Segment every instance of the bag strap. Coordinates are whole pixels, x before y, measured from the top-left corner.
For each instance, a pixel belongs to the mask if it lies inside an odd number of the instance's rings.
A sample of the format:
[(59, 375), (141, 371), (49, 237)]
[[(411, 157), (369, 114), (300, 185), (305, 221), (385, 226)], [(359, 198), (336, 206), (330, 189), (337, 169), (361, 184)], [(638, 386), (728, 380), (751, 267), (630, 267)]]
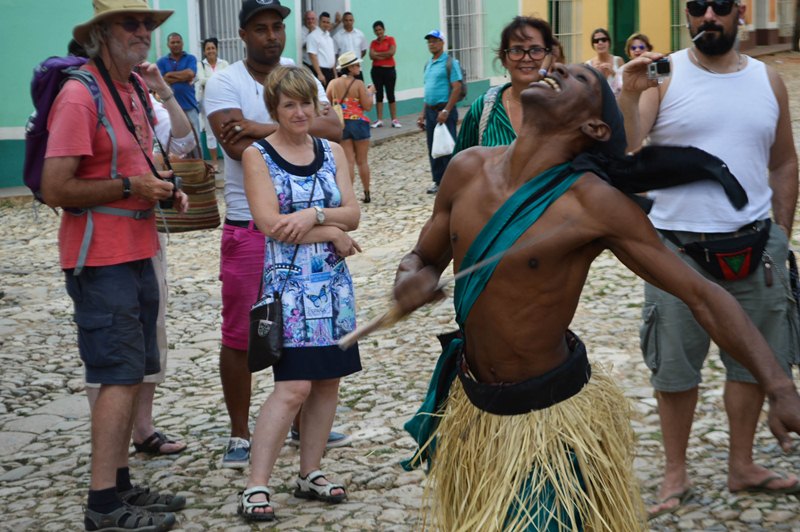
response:
[(668, 240), (676, 246), (679, 250), (683, 249), (684, 244), (677, 238), (673, 231), (664, 229), (656, 229), (661, 234)]
[(346, 97), (353, 85), (357, 79), (355, 78), (353, 78), (347, 87), (347, 88), (341, 98), (339, 99), (340, 103)]
[(98, 117), (98, 121), (105, 129), (110, 139), (112, 146), (112, 156), (110, 176), (114, 179), (119, 177), (117, 164), (118, 146), (116, 136), (112, 127), (105, 113), (105, 108), (99, 86), (96, 79), (92, 73), (87, 70), (75, 69), (70, 72), (69, 78), (74, 79), (84, 85), (90, 93), (96, 106)]
[(488, 125), (488, 121), (495, 104), (497, 97), (503, 86), (497, 86), (489, 89), (484, 96), (483, 105), (479, 125), (479, 141), (478, 145), (482, 145), (482, 139), (485, 131)]
[[(127, 128), (134, 138), (155, 177), (159, 177), (159, 174), (151, 158), (147, 154), (142, 146), (136, 133), (135, 126), (132, 119), (127, 111), (104, 63), (100, 57), (96, 57), (95, 61), (99, 71), (120, 113)], [(138, 96), (145, 110), (146, 116), (149, 105), (145, 96), (144, 92), (132, 72), (128, 79)], [(160, 150), (162, 154), (167, 154), (153, 130), (153, 138)], [(164, 163), (168, 170), (173, 171), (168, 157), (164, 157)], [(148, 117), (148, 122), (153, 129), (148, 116)]]

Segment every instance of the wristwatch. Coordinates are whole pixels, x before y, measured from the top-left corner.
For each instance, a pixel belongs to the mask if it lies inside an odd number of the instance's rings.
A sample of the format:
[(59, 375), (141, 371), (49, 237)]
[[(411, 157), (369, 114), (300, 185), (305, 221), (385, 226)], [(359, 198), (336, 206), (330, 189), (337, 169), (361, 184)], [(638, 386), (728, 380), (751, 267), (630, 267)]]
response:
[(128, 177), (124, 177), (122, 178), (123, 188), (123, 199), (126, 199), (130, 197), (131, 193), (131, 183), (129, 178)]
[(316, 223), (319, 225), (324, 224), (325, 220), (325, 215), (322, 208), (318, 206), (313, 206), (316, 212)]

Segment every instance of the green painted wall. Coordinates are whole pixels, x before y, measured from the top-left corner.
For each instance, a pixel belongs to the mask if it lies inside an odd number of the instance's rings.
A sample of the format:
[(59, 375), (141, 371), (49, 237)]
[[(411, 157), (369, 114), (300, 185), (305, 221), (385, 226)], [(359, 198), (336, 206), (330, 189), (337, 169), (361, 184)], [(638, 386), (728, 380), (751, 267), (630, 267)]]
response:
[[(23, 128), (32, 109), (29, 91), (30, 78), (35, 65), (51, 55), (65, 55), (73, 26), (92, 18), (91, 0), (39, 0), (33, 4), (30, 0), (0, 0), (3, 10), (0, 35), (0, 46), (7, 51), (5, 72), (17, 73), (4, 79), (3, 97), (0, 101), (0, 156), (4, 163), (0, 168), (0, 188), (22, 185), (21, 174), (24, 155)], [(364, 32), (369, 41), (373, 40), (372, 22), (383, 19), (388, 33), (398, 42), (397, 60), (398, 64), (398, 114), (403, 115), (417, 113), (421, 110), (422, 69), (429, 56), (424, 38), (425, 33), (435, 28), (444, 29), (440, 16), (440, 0), (351, 0), (350, 9), (356, 16), (356, 26)], [(519, 0), (483, 0), (484, 19), (483, 32), (485, 51), (483, 61), (483, 78), (501, 76), (504, 70), (493, 61), (501, 30), (518, 12)], [(168, 34), (174, 31), (182, 34), (189, 50), (189, 24), (186, 0), (159, 0), (159, 7), (176, 11), (154, 36), (152, 60), (156, 59), (156, 51), (167, 52), (165, 41)], [(295, 18), (301, 15), (293, 11), (286, 21), (287, 31), (286, 56), (296, 59)], [(470, 83), (467, 99), (460, 104), (463, 108), (488, 88), (488, 81), (484, 79)], [(364, 68), (369, 79), (370, 60), (366, 57)], [(35, 39), (30, 38), (35, 30)]]

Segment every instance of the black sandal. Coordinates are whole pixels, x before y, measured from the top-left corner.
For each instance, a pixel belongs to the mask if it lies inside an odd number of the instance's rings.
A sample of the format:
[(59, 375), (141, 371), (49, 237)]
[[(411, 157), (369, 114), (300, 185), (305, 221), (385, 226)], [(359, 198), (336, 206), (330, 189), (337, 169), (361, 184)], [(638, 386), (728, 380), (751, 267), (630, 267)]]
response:
[(140, 443), (133, 442), (134, 447), (137, 452), (142, 452), (153, 455), (168, 455), (180, 453), (187, 448), (185, 442), (180, 449), (168, 452), (162, 452), (161, 447), (166, 444), (176, 444), (178, 442), (158, 431), (155, 431), (152, 435)]
[(133, 506), (156, 512), (172, 512), (180, 510), (184, 508), (186, 504), (185, 496), (179, 495), (160, 494), (156, 491), (151, 491), (149, 487), (135, 486), (132, 489), (118, 493), (123, 502)]
[(85, 530), (89, 531), (112, 530), (128, 530), (136, 532), (161, 532), (170, 530), (176, 522), (175, 514), (169, 513), (155, 513), (142, 508), (123, 503), (123, 506), (112, 512), (103, 514), (84, 508), (84, 522)]

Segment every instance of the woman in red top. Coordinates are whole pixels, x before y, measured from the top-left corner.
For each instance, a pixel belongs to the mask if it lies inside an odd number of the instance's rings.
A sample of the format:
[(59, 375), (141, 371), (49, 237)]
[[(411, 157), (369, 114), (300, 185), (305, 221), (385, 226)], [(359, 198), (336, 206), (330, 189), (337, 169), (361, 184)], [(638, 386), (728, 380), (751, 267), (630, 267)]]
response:
[(373, 30), (377, 38), (371, 42), (369, 54), (372, 62), (371, 76), (376, 90), (377, 114), (377, 121), (372, 124), (372, 128), (383, 127), (383, 89), (385, 88), (393, 127), (403, 127), (397, 119), (394, 89), (396, 81), (396, 74), (394, 57), (396, 50), (396, 43), (393, 37), (385, 35), (385, 29), (382, 21), (376, 21), (373, 25)]

